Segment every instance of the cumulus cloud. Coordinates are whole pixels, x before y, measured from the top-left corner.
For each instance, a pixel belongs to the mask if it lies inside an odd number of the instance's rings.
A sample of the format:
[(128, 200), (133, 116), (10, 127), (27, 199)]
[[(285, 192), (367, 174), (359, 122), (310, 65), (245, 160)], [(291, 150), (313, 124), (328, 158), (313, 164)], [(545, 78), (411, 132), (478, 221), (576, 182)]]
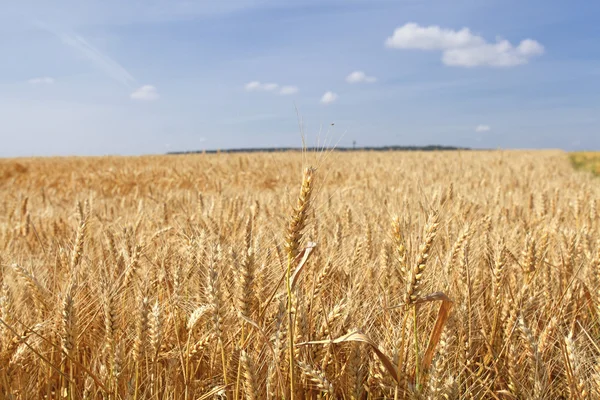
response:
[(481, 133), (490, 131), (491, 129), (492, 128), (488, 125), (481, 124), (475, 127), (475, 132)]
[(251, 81), (245, 85), (245, 89), (248, 91), (272, 91), (276, 90), (279, 86), (278, 84), (274, 83), (262, 83), (259, 81)]
[(534, 40), (526, 39), (519, 44), (516, 48), (507, 40), (501, 40), (494, 44), (484, 44), (475, 47), (451, 49), (447, 50), (443, 53), (442, 60), (445, 64), (450, 66), (473, 67), (481, 66), (504, 67), (510, 67), (528, 63), (530, 58), (543, 54), (544, 50), (543, 46)]
[(373, 83), (377, 81), (376, 77), (371, 76), (367, 76), (363, 71), (354, 71), (347, 76), (346, 79), (347, 82), (352, 84), (357, 83)]
[(326, 105), (330, 104), (334, 102), (338, 99), (338, 95), (336, 93), (329, 91), (327, 91), (322, 97), (320, 101), (321, 103)]
[(295, 86), (284, 86), (280, 89), (279, 94), (284, 95), (291, 95), (297, 93), (299, 89)]
[(482, 38), (472, 34), (468, 28), (463, 28), (459, 31), (455, 31), (450, 29), (444, 29), (438, 26), (433, 26), (423, 27), (416, 23), (408, 23), (396, 29), (391, 37), (387, 38), (386, 42), (386, 46), (391, 48), (406, 49), (437, 50), (444, 50), (450, 48), (468, 47), (481, 44), (485, 42)]
[(159, 95), (156, 88), (152, 85), (143, 85), (143, 86), (134, 91), (130, 96), (132, 100), (151, 101), (158, 100), (160, 96)]
[(488, 43), (483, 37), (474, 34), (466, 27), (459, 30), (445, 29), (435, 25), (431, 26), (421, 26), (415, 23), (408, 23), (394, 30), (394, 34), (386, 39), (385, 44), (388, 48), (401, 49), (415, 49), (429, 51), (442, 51), (442, 63), (449, 66), (466, 67), (488, 66), (495, 67), (510, 67), (528, 63), (531, 58), (542, 55), (545, 48), (537, 41), (530, 39), (524, 39), (517, 46), (513, 46), (509, 41), (500, 39), (493, 43)]
[(265, 83), (258, 81), (252, 81), (247, 83), (244, 87), (246, 91), (252, 92), (256, 92), (260, 91), (277, 93), (281, 95), (293, 95), (299, 91), (298, 87), (293, 85), (287, 85), (281, 86), (276, 83)]
[(52, 84), (56, 81), (53, 78), (49, 77), (36, 77), (38, 78), (33, 78), (28, 80), (28, 83), (34, 85), (41, 85), (48, 84)]

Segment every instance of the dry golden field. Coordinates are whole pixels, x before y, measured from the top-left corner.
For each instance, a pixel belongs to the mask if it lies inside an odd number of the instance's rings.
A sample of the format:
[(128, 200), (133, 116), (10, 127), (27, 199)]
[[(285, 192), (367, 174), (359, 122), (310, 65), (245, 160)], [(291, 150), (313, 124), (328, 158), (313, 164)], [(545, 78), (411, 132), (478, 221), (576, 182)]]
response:
[(13, 399), (363, 399), (591, 399), (600, 397), (600, 223), (597, 210), (600, 182), (591, 173), (574, 171), (567, 155), (558, 151), (531, 152), (481, 152), (297, 153), (0, 160), (0, 398)]

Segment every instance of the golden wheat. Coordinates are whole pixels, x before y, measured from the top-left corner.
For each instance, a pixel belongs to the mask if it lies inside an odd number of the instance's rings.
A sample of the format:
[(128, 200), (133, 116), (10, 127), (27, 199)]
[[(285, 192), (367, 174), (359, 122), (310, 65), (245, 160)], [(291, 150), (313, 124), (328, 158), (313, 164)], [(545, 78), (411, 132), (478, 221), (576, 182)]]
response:
[(591, 174), (574, 170), (567, 155), (558, 151), (468, 152), (395, 152), (243, 154), (0, 160), (0, 398), (23, 399), (279, 399), (283, 398), (436, 399), (592, 398), (600, 393), (600, 248), (597, 204), (600, 197), (600, 181)]

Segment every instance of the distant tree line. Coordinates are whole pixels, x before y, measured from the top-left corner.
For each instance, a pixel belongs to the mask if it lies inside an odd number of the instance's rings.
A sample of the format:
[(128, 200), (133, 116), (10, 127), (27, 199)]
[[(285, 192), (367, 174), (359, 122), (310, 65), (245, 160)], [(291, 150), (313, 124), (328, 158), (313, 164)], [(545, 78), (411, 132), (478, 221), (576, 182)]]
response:
[(332, 148), (312, 147), (308, 147), (304, 149), (300, 148), (287, 147), (265, 148), (239, 148), (212, 150), (175, 151), (166, 154), (205, 154), (228, 153), (242, 153), (265, 152), (273, 152), (308, 151), (339, 151), (343, 152), (360, 151), (431, 151), (466, 150), (471, 150), (470, 148), (449, 146), (433, 145), (429, 145), (427, 146), (392, 146), (370, 147), (338, 147)]

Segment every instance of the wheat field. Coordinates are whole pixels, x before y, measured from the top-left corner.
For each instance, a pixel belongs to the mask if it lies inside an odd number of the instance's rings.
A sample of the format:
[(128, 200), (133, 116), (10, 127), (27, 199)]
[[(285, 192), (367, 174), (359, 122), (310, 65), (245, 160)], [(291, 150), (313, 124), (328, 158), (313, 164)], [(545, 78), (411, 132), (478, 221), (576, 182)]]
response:
[(227, 154), (164, 156), (0, 160), (0, 399), (18, 399), (588, 399), (600, 397), (600, 226), (597, 207), (600, 183), (591, 173), (574, 171), (566, 154), (559, 151), (467, 151), (459, 152), (399, 152)]

